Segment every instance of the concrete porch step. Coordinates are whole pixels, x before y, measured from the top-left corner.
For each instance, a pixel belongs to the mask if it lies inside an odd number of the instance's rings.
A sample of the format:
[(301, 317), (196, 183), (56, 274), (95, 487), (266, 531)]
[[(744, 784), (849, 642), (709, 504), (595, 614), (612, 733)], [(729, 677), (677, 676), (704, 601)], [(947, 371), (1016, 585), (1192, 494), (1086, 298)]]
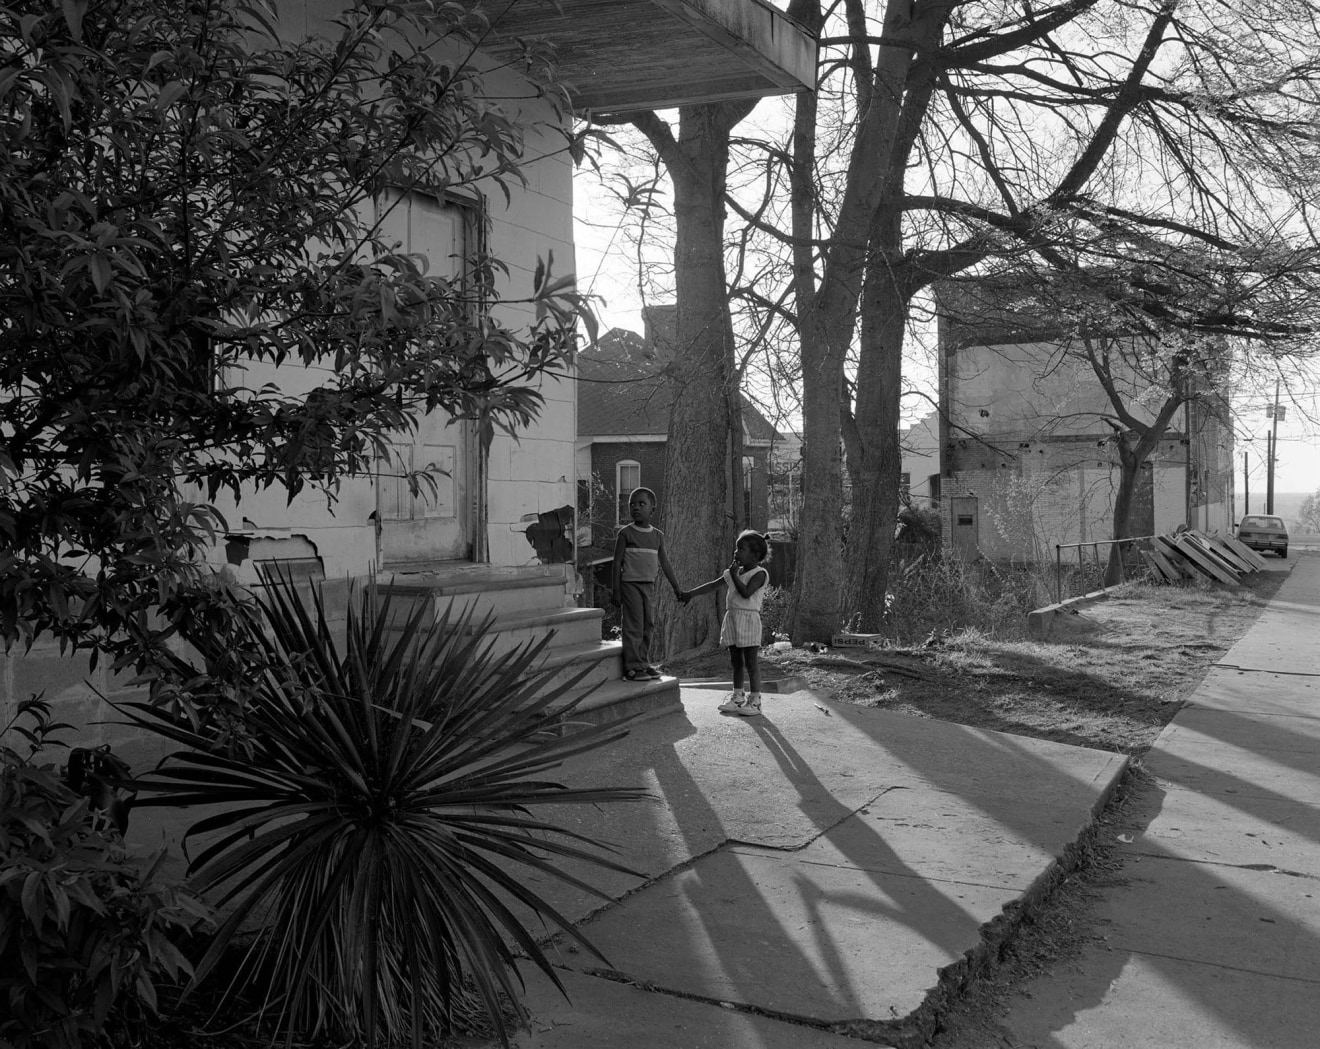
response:
[(597, 641), (561, 646), (557, 637), (535, 668), (536, 672), (552, 671), (552, 675), (542, 686), (543, 692), (558, 687), (585, 671), (587, 675), (574, 687), (578, 694), (621, 677), (622, 659), (622, 642)]
[(566, 719), (570, 722), (584, 722), (597, 725), (606, 725), (637, 715), (640, 722), (671, 713), (683, 711), (679, 678), (664, 676), (658, 680), (628, 681), (618, 678), (604, 682), (589, 693), (585, 699)]
[(435, 612), (449, 606), (456, 612), (475, 607), (478, 616), (493, 612), (496, 616), (551, 612), (566, 607), (565, 575), (561, 565), (556, 572), (486, 569), (476, 566), (467, 570), (438, 573), (397, 574), (378, 585), (398, 601), (410, 600), (430, 602)]
[(622, 680), (622, 644), (601, 640), (603, 609), (568, 606), (563, 566), (504, 569), (481, 566), (455, 566), (449, 569), (395, 575), (382, 585), (404, 609), (416, 601), (425, 604), (431, 616), (441, 616), (447, 607), (459, 612), (475, 607), (477, 615), (491, 614), (490, 639), (494, 652), (504, 652), (554, 633), (537, 669), (553, 672), (544, 688), (551, 689), (586, 671), (573, 693), (587, 696), (572, 718), (602, 725), (636, 714), (650, 716), (681, 709), (678, 681), (674, 677), (635, 682)]
[(554, 637), (550, 647), (558, 649), (601, 641), (603, 610), (595, 608), (566, 607), (558, 609), (508, 613), (496, 616), (492, 626), (491, 638), (496, 651), (504, 651), (541, 638), (553, 631)]

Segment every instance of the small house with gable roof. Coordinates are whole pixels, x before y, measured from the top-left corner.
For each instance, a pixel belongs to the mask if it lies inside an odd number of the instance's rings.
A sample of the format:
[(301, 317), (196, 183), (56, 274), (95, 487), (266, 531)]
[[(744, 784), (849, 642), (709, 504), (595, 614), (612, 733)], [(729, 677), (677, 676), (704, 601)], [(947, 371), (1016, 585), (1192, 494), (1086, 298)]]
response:
[[(627, 497), (634, 488), (644, 485), (657, 493), (656, 523), (663, 528), (666, 503), (664, 469), (669, 422), (676, 391), (665, 367), (672, 356), (675, 306), (655, 306), (643, 310), (644, 334), (615, 327), (578, 355), (578, 437), (576, 445), (576, 473), (578, 481), (578, 567), (586, 576), (612, 559), (615, 530), (627, 520)], [(769, 522), (769, 485), (771, 450), (783, 438), (754, 405), (742, 398), (744, 507), (735, 517), (741, 525), (765, 532)]]

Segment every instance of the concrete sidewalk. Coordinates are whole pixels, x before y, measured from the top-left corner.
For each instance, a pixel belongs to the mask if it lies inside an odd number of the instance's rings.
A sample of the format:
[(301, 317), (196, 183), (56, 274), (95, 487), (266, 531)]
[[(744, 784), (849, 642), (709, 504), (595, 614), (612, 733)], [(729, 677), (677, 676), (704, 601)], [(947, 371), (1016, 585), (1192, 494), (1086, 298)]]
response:
[(614, 842), (641, 879), (578, 871), (608, 891), (606, 904), (546, 880), (534, 886), (566, 911), (609, 962), (560, 946), (555, 956), (571, 1005), (538, 973), (524, 967), (533, 1022), (516, 1043), (523, 1049), (694, 1047), (765, 1049), (857, 1046), (856, 1037), (909, 1042), (926, 1027), (940, 999), (1012, 919), (1015, 904), (1044, 890), (1059, 858), (1085, 828), (1126, 766), (1124, 756), (829, 702), (807, 691), (768, 697), (762, 719), (742, 719), (718, 714), (719, 692), (683, 689), (684, 711), (641, 724), (616, 749), (582, 759), (562, 777), (571, 784), (643, 784), (656, 796), (653, 804), (554, 813), (559, 822)]
[(1119, 830), (1124, 859), (1123, 884), (1106, 893), (1098, 908), (1106, 942), (1088, 949), (1081, 960), (1030, 984), (1006, 1021), (1010, 1043), (1023, 1049), (1102, 1049), (1149, 1046), (1164, 1049), (1311, 1049), (1320, 1044), (1320, 665), (1320, 555), (1304, 554), (1251, 630), (1220, 661), (1143, 760), (1154, 783), (1138, 792), (1129, 825)]

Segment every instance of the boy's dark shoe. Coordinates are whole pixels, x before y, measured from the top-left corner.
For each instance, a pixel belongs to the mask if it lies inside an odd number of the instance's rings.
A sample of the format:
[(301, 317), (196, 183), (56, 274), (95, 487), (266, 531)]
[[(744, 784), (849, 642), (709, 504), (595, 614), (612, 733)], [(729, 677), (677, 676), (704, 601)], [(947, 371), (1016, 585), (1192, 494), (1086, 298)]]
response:
[(645, 674), (649, 679), (658, 680), (662, 678), (662, 672), (657, 667), (651, 666), (645, 667)]

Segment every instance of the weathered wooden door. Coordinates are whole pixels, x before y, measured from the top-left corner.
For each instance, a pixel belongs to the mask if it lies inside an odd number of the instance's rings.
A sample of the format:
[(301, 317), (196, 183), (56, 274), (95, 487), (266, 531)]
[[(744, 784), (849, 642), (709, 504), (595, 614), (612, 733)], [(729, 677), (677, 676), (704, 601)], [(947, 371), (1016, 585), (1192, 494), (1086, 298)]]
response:
[[(380, 527), (380, 559), (384, 566), (439, 560), (471, 559), (476, 518), (474, 498), (474, 442), (470, 424), (455, 420), (440, 410), (425, 415), (415, 433), (400, 432), (393, 444), (392, 457), (380, 463), (377, 486)], [(422, 193), (386, 190), (376, 204), (383, 238), (401, 243), (403, 252), (427, 256), (429, 273), (450, 277), (460, 276), (466, 254), (469, 217), (465, 208)], [(413, 495), (404, 475), (410, 471), (426, 470), (432, 480)]]
[(965, 560), (974, 560), (980, 556), (979, 543), (979, 500), (975, 497), (962, 496), (950, 498), (950, 507), (952, 523), (951, 541), (956, 554)]

